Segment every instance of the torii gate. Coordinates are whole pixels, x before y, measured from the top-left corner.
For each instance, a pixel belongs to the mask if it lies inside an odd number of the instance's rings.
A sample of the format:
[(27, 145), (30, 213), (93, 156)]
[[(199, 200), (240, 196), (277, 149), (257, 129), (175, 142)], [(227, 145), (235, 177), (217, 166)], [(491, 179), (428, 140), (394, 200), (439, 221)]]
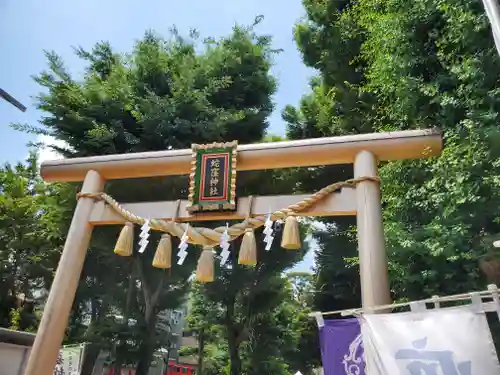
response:
[[(390, 293), (383, 230), (380, 187), (377, 180), (368, 178), (377, 176), (377, 161), (384, 161), (422, 158), (440, 155), (442, 148), (441, 132), (433, 129), (378, 133), (237, 146), (238, 171), (297, 167), (305, 167), (354, 163), (354, 178), (368, 177), (357, 185), (355, 189), (344, 189), (328, 197), (298, 215), (313, 216), (357, 215), (357, 221), (360, 271), (363, 307), (390, 304)], [(26, 369), (25, 375), (52, 375), (67, 324), (92, 231), (94, 226), (124, 223), (123, 219), (102, 202), (96, 202), (84, 194), (101, 193), (106, 180), (186, 174), (190, 173), (192, 150), (177, 150), (101, 156), (50, 161), (42, 164), (41, 175), (45, 181), (70, 182), (83, 181), (82, 198), (78, 201), (60, 260)], [(278, 196), (256, 197), (250, 213), (244, 211), (244, 201), (248, 198), (238, 198), (237, 210), (233, 212), (217, 212), (207, 216), (191, 215), (186, 209), (186, 201), (181, 202), (177, 220), (188, 222), (207, 220), (228, 220), (241, 219), (248, 215), (266, 215), (269, 209), (274, 210), (296, 202), (302, 196)], [(128, 210), (147, 217), (165, 219), (174, 211), (175, 202), (156, 202), (152, 203), (133, 203), (125, 205)]]

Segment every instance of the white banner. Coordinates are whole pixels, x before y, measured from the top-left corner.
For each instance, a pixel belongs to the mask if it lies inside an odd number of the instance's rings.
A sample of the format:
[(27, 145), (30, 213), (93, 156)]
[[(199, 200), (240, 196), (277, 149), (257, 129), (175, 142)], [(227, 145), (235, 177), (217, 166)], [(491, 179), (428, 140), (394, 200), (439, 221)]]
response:
[(75, 346), (66, 347), (62, 348), (59, 353), (56, 366), (54, 370), (53, 375), (80, 375), (81, 365), (83, 355), (84, 345), (79, 345)]
[(487, 375), (500, 374), (500, 367), (487, 321), (484, 313), (478, 313), (471, 311), (470, 307), (458, 308), (436, 309), (415, 313), (416, 312), (385, 314), (364, 314), (361, 319), (361, 327), (368, 375)]

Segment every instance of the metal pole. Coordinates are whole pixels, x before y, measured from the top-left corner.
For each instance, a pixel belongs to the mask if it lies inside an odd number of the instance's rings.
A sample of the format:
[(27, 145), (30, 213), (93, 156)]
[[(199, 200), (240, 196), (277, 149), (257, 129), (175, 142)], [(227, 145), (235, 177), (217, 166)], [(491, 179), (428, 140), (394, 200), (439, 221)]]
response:
[(7, 92), (0, 88), (0, 97), (2, 98), (23, 112), (27, 111), (26, 110), (26, 107), (9, 94)]

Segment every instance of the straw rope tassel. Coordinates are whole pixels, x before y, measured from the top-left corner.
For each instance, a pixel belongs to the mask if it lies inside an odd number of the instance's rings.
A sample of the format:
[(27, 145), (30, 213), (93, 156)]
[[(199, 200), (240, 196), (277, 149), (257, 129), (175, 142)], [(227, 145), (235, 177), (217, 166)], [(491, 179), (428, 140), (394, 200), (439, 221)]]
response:
[(171, 237), (167, 234), (163, 234), (158, 244), (157, 250), (156, 250), (152, 264), (153, 267), (158, 268), (167, 269), (171, 268), (172, 248)]
[(294, 214), (287, 216), (282, 236), (281, 247), (285, 249), (295, 250), (301, 248), (301, 243), (299, 227), (298, 222)]
[(114, 253), (121, 256), (131, 256), (133, 251), (134, 234), (133, 227), (133, 223), (127, 222), (122, 229), (118, 238), (117, 242), (115, 246)]
[(204, 246), (201, 254), (198, 260), (196, 272), (196, 280), (203, 283), (210, 282), (214, 282), (214, 254), (212, 246)]
[[(255, 230), (251, 227), (245, 229), (240, 247), (238, 262), (238, 264), (255, 266), (257, 263), (257, 246), (254, 231)], [(248, 196), (248, 202), (246, 222), (250, 222), (251, 216), (252, 206), (253, 200), (253, 196)]]
[(254, 230), (250, 228), (247, 228), (244, 235), (241, 243), (238, 261), (238, 264), (255, 266), (257, 263), (257, 252), (256, 241), (255, 237)]
[[(172, 250), (172, 243), (170, 235), (164, 234), (161, 238), (156, 250), (154, 258), (152, 264), (152, 266), (156, 268), (169, 269), (171, 268)], [(175, 222), (177, 218), (181, 201), (177, 199), (172, 218), (172, 221)]]

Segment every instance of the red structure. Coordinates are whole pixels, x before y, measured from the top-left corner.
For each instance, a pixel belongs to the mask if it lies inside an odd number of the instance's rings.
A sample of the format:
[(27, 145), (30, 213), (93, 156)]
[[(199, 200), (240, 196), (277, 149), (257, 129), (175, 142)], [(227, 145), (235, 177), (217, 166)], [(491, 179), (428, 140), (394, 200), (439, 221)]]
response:
[(168, 367), (167, 371), (163, 374), (166, 375), (178, 375), (182, 374), (191, 375), (196, 375), (196, 367), (192, 365), (186, 364), (177, 363), (174, 361), (170, 361)]
[[(121, 374), (119, 375), (134, 375), (135, 373), (135, 368), (122, 368), (121, 370)], [(104, 367), (102, 373), (102, 375), (115, 375), (114, 372), (114, 368), (112, 367)]]
[[(162, 375), (196, 375), (196, 367), (192, 365), (186, 364), (177, 363), (174, 361), (170, 361), (168, 367)], [(121, 368), (121, 375), (135, 375), (135, 368), (129, 368)], [(106, 367), (103, 371), (103, 375), (115, 375), (112, 367)]]

